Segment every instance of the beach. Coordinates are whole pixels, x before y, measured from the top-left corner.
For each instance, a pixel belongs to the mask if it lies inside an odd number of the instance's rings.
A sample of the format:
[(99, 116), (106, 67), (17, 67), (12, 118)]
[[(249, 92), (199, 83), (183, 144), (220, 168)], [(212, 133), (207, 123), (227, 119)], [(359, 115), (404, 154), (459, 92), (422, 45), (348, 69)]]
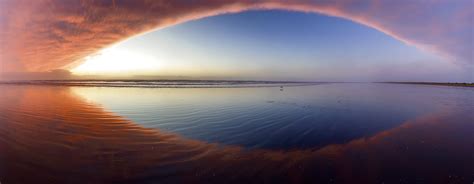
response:
[[(376, 131), (342, 142), (338, 139), (322, 142), (313, 142), (312, 146), (278, 144), (276, 148), (271, 144), (260, 146), (238, 142), (234, 145), (219, 139), (192, 138), (194, 134), (180, 133), (179, 129), (161, 129), (139, 122), (131, 121), (129, 117), (119, 116), (121, 112), (112, 108), (97, 97), (84, 98), (87, 90), (92, 90), (91, 94), (107, 93), (107, 88), (100, 88), (56, 86), (9, 86), (1, 85), (3, 94), (0, 100), (1, 123), (0, 136), (1, 181), (7, 183), (150, 183), (158, 181), (162, 183), (266, 183), (345, 183), (349, 182), (362, 183), (394, 182), (457, 183), (472, 181), (473, 161), (473, 123), (469, 103), (451, 100), (441, 108)], [(253, 89), (243, 89), (252, 92), (246, 95), (239, 87), (239, 93), (232, 93), (233, 87), (217, 93), (214, 89), (213, 97), (221, 100), (210, 101), (213, 105), (223, 99), (234, 101), (229, 94), (240, 94), (235, 98), (246, 98), (252, 100)], [(190, 90), (196, 95), (196, 89), (169, 89), (159, 92), (149, 92), (139, 91), (141, 96), (169, 94), (165, 99), (173, 99), (180, 95), (182, 101), (189, 92), (176, 93), (177, 90)], [(114, 90), (116, 94), (127, 93), (137, 104), (141, 103), (131, 95), (131, 88), (121, 92)], [(268, 90), (279, 94), (292, 90), (288, 86), (282, 93), (277, 88)], [(260, 142), (280, 140), (270, 137), (252, 141)], [(287, 128), (282, 130), (293, 136), (294, 129)], [(463, 91), (459, 93), (469, 95), (473, 91)], [(294, 104), (282, 104), (294, 108)], [(265, 131), (256, 132), (267, 135)], [(233, 128), (237, 131), (246, 130)]]

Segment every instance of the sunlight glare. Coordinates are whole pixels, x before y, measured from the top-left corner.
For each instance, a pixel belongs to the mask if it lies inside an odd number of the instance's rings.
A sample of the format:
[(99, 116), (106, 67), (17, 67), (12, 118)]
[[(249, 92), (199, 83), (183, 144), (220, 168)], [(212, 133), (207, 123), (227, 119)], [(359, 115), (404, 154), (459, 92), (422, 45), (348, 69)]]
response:
[(112, 47), (103, 50), (96, 55), (86, 57), (84, 63), (71, 70), (73, 73), (79, 75), (133, 75), (154, 74), (159, 71), (161, 67), (161, 63), (154, 57), (145, 54), (117, 48)]

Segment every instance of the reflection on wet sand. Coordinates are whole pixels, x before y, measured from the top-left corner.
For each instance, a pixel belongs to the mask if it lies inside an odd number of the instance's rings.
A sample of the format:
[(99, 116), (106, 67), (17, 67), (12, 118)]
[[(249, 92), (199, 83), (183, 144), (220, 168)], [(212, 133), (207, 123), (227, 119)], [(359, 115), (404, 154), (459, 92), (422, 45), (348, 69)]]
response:
[(250, 150), (235, 146), (226, 146), (186, 139), (176, 135), (142, 127), (104, 110), (99, 106), (89, 103), (72, 93), (65, 87), (16, 86), (1, 86), (0, 107), (0, 179), (2, 183), (167, 183), (299, 183), (423, 183), (470, 183), (474, 181), (474, 117), (464, 110), (451, 109), (415, 119), (404, 123), (400, 126), (377, 134), (370, 138), (354, 140), (346, 144), (330, 145), (320, 149), (292, 150), (286, 151)]

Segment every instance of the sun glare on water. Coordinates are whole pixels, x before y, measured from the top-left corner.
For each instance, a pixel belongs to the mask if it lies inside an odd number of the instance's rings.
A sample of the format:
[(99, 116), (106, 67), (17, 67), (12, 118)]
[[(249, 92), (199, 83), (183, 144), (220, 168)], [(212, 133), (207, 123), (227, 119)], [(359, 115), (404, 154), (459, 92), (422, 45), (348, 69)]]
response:
[(73, 69), (72, 70), (73, 73), (79, 75), (142, 75), (155, 74), (161, 69), (161, 64), (157, 58), (141, 53), (136, 52), (128, 50), (115, 48), (109, 48), (101, 51), (96, 55), (86, 57), (85, 62)]

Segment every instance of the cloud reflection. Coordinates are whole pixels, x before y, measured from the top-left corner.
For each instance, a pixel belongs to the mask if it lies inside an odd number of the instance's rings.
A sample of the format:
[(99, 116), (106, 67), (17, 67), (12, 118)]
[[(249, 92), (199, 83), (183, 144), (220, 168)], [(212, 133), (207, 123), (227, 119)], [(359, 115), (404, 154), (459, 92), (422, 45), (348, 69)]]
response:
[(338, 183), (423, 182), (428, 183), (471, 182), (474, 169), (474, 152), (473, 119), (471, 114), (455, 110), (448, 110), (411, 120), (396, 128), (379, 133), (369, 138), (354, 140), (346, 144), (332, 145), (317, 149), (279, 151), (259, 149), (249, 150), (236, 146), (224, 146), (185, 138), (158, 130), (145, 128), (106, 111), (96, 104), (92, 104), (77, 96), (66, 87), (16, 86), (0, 86), (3, 94), (0, 98), (0, 165), (0, 177), (4, 183), (148, 183), (156, 182), (165, 183), (260, 183), (301, 183), (334, 182)]

